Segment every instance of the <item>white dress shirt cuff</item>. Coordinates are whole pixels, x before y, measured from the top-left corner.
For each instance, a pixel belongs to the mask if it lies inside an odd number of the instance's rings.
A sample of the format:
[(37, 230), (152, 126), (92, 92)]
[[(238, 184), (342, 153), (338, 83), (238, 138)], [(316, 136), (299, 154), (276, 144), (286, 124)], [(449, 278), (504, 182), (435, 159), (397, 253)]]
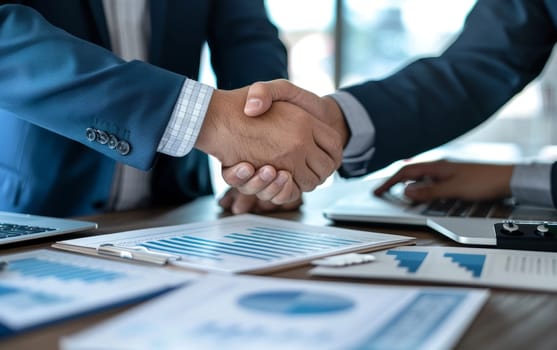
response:
[(554, 207), (551, 190), (551, 172), (552, 164), (540, 163), (534, 163), (530, 164), (520, 164), (515, 166), (513, 172), (511, 179), (511, 192), (518, 203), (539, 205), (543, 206)]
[(197, 138), (205, 117), (214, 88), (190, 79), (186, 79), (183, 85), (168, 124), (157, 149), (160, 152), (171, 156), (180, 157), (184, 156), (191, 151)]
[(352, 176), (357, 176), (365, 174), (367, 170), (365, 166), (373, 156), (374, 150), (375, 129), (370, 117), (365, 109), (357, 99), (349, 93), (344, 91), (338, 91), (328, 96), (336, 101), (343, 113), (351, 134), (350, 138), (343, 152), (343, 162), (342, 167), (345, 172)]

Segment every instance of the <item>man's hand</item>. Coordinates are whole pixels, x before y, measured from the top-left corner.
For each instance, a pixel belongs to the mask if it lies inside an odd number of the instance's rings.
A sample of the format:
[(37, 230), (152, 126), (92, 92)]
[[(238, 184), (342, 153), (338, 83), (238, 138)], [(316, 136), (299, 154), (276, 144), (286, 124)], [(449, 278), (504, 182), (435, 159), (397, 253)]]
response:
[[(308, 91), (298, 87), (286, 80), (277, 80), (273, 81), (256, 83), (249, 87), (244, 113), (250, 116), (259, 116), (269, 109), (275, 101), (287, 102), (296, 105), (333, 128), (339, 135), (343, 149), (349, 137), (349, 131), (342, 113), (335, 101), (329, 97), (320, 97)], [(261, 168), (256, 175), (255, 170), (250, 164), (243, 163), (230, 167), (223, 167), (222, 174), (226, 182), (232, 186), (238, 187), (239, 191), (246, 194), (255, 194), (261, 199), (269, 199), (276, 204), (282, 204), (289, 200), (296, 199), (300, 191), (292, 181), (286, 181), (277, 196), (270, 197), (270, 193), (277, 193), (277, 182), (282, 184), (286, 174), (280, 179), (268, 176), (261, 176)], [(270, 186), (270, 189), (265, 186)]]
[(249, 213), (247, 212), (258, 213), (282, 211), (290, 211), (298, 209), (302, 203), (301, 197), (299, 197), (295, 200), (283, 205), (276, 205), (267, 200), (261, 200), (253, 195), (246, 195), (239, 192), (238, 189), (230, 188), (226, 193), (219, 201), (219, 205), (224, 209), (236, 214)]
[(196, 148), (215, 156), (226, 168), (245, 160), (257, 168), (270, 163), (277, 169), (288, 171), (301, 191), (310, 191), (320, 184), (339, 166), (342, 159), (342, 139), (338, 132), (300, 107), (284, 102), (273, 103), (270, 109), (257, 118), (248, 118), (243, 112), (248, 90), (247, 88), (230, 91), (215, 90), (209, 108), (196, 143)]
[(451, 198), (469, 200), (487, 200), (503, 198), (511, 195), (510, 184), (513, 169), (513, 165), (498, 165), (467, 163), (457, 163), (442, 160), (438, 161), (412, 164), (404, 167), (373, 192), (377, 195), (381, 195), (397, 183), (408, 183), (404, 191), (405, 196), (417, 202), (421, 202), (444, 198)]
[(255, 117), (259, 116), (269, 109), (274, 102), (281, 101), (296, 105), (333, 128), (340, 136), (343, 148), (346, 144), (349, 137), (349, 130), (341, 110), (334, 100), (329, 97), (320, 97), (309, 91), (301, 88), (284, 79), (280, 79), (267, 82), (258, 82), (250, 85), (244, 109), (246, 115)]
[(282, 170), (277, 172), (273, 166), (267, 165), (260, 168), (256, 171), (250, 163), (243, 162), (227, 169), (223, 169), (223, 176), (227, 176), (224, 180), (232, 187), (237, 188), (240, 193), (248, 195), (255, 195), (262, 200), (269, 201), (274, 204), (280, 205), (296, 201), (300, 198), (301, 193), (298, 187), (294, 182), (289, 172)]

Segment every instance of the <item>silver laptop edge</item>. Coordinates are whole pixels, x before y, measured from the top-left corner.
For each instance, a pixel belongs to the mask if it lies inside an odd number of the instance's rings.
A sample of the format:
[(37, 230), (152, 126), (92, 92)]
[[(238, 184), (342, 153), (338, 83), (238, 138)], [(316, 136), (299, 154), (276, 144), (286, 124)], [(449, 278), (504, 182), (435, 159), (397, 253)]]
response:
[(12, 237), (8, 237), (0, 239), (0, 245), (25, 241), (48, 237), (55, 236), (67, 233), (77, 232), (96, 229), (99, 226), (94, 222), (85, 221), (73, 219), (60, 218), (43, 216), (28, 214), (15, 213), (0, 211), (0, 223), (6, 223), (31, 226), (35, 226), (52, 228), (56, 230)]

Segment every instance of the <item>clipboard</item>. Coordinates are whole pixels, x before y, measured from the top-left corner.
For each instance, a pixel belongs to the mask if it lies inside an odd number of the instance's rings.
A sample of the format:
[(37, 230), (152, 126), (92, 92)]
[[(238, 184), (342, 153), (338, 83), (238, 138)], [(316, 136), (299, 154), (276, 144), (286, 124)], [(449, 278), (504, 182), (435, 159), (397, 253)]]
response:
[(80, 253), (131, 261), (161, 265), (169, 265), (206, 272), (211, 271), (230, 273), (264, 273), (308, 263), (312, 260), (328, 256), (353, 252), (366, 252), (403, 245), (414, 244), (415, 238), (411, 237), (328, 227), (319, 227), (286, 220), (277, 219), (248, 214), (223, 218), (208, 222), (150, 228), (62, 241), (54, 244), (54, 248)]

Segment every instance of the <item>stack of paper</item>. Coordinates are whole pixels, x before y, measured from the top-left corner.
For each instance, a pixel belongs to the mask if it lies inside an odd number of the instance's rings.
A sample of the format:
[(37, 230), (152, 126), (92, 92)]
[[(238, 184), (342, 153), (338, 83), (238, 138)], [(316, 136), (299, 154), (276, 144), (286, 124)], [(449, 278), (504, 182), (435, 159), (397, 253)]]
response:
[(486, 300), (488, 293), (480, 290), (458, 289), (388, 287), (321, 282), (298, 281), (244, 276), (208, 276), (189, 286), (170, 293), (85, 332), (63, 339), (62, 348), (67, 350), (94, 349), (227, 349), (288, 350), (303, 349), (445, 349), (453, 346)]

